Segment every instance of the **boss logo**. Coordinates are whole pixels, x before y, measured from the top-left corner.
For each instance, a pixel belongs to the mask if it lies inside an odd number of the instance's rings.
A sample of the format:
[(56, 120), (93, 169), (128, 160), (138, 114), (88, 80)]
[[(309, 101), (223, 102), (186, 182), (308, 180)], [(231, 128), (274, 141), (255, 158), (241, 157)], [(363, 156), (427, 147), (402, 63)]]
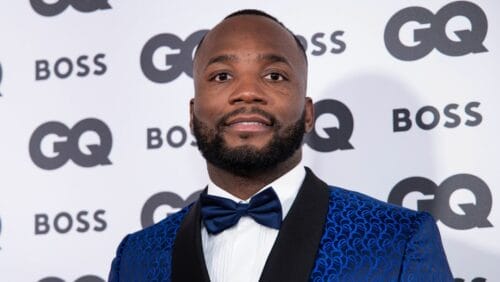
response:
[[(436, 220), (440, 220), (449, 227), (461, 230), (470, 229), (475, 227), (482, 228), (493, 226), (488, 219), (492, 206), (492, 195), (490, 190), (486, 183), (478, 177), (470, 174), (456, 174), (444, 180), (439, 186), (429, 179), (421, 177), (411, 177), (403, 180), (396, 184), (390, 193), (388, 198), (388, 202), (398, 205), (403, 205), (403, 201), (408, 194), (414, 192), (419, 192), (426, 196), (434, 196), (434, 198), (417, 200), (417, 209), (420, 211), (426, 211), (432, 214)], [(467, 190), (474, 195), (475, 202), (461, 203), (457, 206), (463, 211), (459, 214), (452, 209), (450, 201), (454, 193), (462, 189)]]
[(56, 60), (52, 67), (52, 72), (50, 62), (47, 60), (35, 60), (35, 80), (46, 80), (50, 78), (51, 74), (53, 74), (57, 77), (63, 79), (70, 77), (74, 72), (77, 77), (84, 77), (91, 74), (96, 75), (102, 75), (107, 72), (107, 67), (103, 60), (105, 58), (105, 54), (100, 53), (95, 55), (92, 59), (85, 55), (79, 56), (73, 63), (73, 60), (67, 57), (63, 57)]
[(61, 13), (69, 6), (71, 6), (78, 11), (87, 13), (92, 12), (99, 10), (103, 10), (110, 9), (111, 7), (108, 2), (108, 0), (60, 0), (56, 1), (38, 0), (30, 0), (31, 5), (34, 10), (40, 15), (49, 17), (57, 15)]
[[(145, 203), (141, 212), (141, 223), (143, 228), (150, 226), (169, 215), (176, 212), (181, 209), (193, 202), (197, 200), (202, 190), (200, 190), (193, 193), (184, 201), (181, 197), (175, 193), (171, 192), (161, 192), (154, 195), (149, 198)], [(166, 208), (161, 211), (166, 212), (166, 216), (164, 213), (159, 216), (154, 216), (159, 212), (157, 212), (161, 207)]]
[[(74, 282), (105, 282), (105, 280), (97, 276), (93, 275), (85, 275), (75, 280)], [(40, 282), (67, 282), (67, 281), (57, 277), (47, 277), (37, 281)]]
[(192, 34), (184, 41), (176, 35), (168, 33), (159, 34), (148, 40), (143, 48), (140, 56), (141, 68), (145, 76), (150, 80), (157, 83), (165, 83), (175, 80), (182, 72), (191, 77), (193, 76), (192, 62), (195, 48), (201, 39), (209, 30), (199, 30)]
[[(320, 152), (331, 152), (337, 150), (347, 150), (355, 148), (350, 144), (349, 140), (353, 132), (354, 124), (353, 117), (347, 106), (341, 102), (336, 100), (322, 100), (314, 104), (315, 118), (315, 126), (311, 132), (306, 137), (305, 142), (313, 149)], [(327, 114), (334, 115), (338, 121), (338, 126), (334, 127), (324, 127), (323, 130), (324, 134), (320, 135), (317, 129), (319, 123), (321, 123), (321, 117)]]
[(333, 54), (339, 54), (345, 51), (346, 47), (346, 43), (340, 38), (344, 35), (344, 31), (339, 30), (333, 32), (329, 35), (322, 32), (314, 33), (310, 38), (310, 45), (307, 39), (301, 35), (297, 35), (299, 40), (308, 53), (310, 50), (310, 54), (314, 56), (320, 56), (328, 53)]
[[(431, 130), (438, 126), (441, 120), (442, 115), (447, 119), (443, 124), (444, 127), (449, 128), (453, 128), (457, 127), (462, 123), (462, 119), (466, 120), (462, 124), (470, 127), (477, 126), (482, 123), (482, 115), (476, 110), (480, 106), (480, 102), (470, 102), (463, 107), (463, 113), (458, 113), (460, 105), (454, 103), (446, 105), (440, 115), (440, 110), (432, 106), (424, 106), (417, 111), (414, 119), (413, 120), (418, 127), (424, 130)], [(409, 109), (403, 108), (393, 109), (393, 132), (402, 132), (410, 130), (413, 125), (411, 114)]]
[[(390, 54), (401, 60), (408, 61), (417, 60), (424, 57), (428, 54), (435, 48), (445, 55), (452, 56), (460, 56), (472, 53), (479, 53), (489, 51), (482, 45), (487, 33), (488, 22), (485, 14), (481, 8), (474, 3), (463, 1), (456, 1), (448, 4), (441, 8), (435, 15), (430, 11), (422, 7), (409, 7), (399, 11), (389, 20), (385, 29), (384, 38), (386, 47)], [(458, 16), (467, 18), (470, 23), (470, 29), (465, 29), (454, 31), (459, 40), (457, 41), (450, 39), (446, 33), (446, 28), (449, 21)], [(413, 42), (405, 44), (401, 41), (400, 32), (405, 24), (411, 22), (416, 22), (423, 26), (413, 31)]]
[[(99, 119), (89, 118), (79, 122), (70, 130), (65, 124), (55, 121), (48, 122), (41, 125), (35, 130), (31, 137), (29, 144), (29, 150), (32, 161), (39, 167), (43, 169), (50, 170), (56, 169), (64, 165), (70, 159), (79, 166), (86, 167), (91, 167), (99, 165), (109, 165), (111, 162), (108, 157), (112, 147), (112, 136), (110, 130), (106, 124)], [(86, 145), (88, 153), (81, 150), (79, 145), (81, 137), (88, 132), (96, 134), (100, 142)], [(50, 155), (42, 150), (42, 144), (45, 139), (49, 139), (49, 135), (52, 139), (55, 137), (61, 138), (57, 141), (52, 141), (52, 151)]]
[(192, 146), (196, 146), (196, 142), (194, 141), (189, 142), (187, 139), (189, 132), (184, 127), (180, 126), (174, 126), (168, 129), (164, 135), (165, 139), (163, 139), (163, 134), (161, 128), (147, 128), (147, 149), (157, 149), (162, 147), (164, 143), (173, 148), (179, 148), (183, 146), (187, 143)]
[(61, 212), (55, 215), (51, 222), (49, 214), (43, 213), (35, 214), (34, 221), (34, 229), (35, 235), (45, 235), (50, 232), (52, 227), (54, 231), (60, 234), (65, 234), (73, 230), (80, 233), (84, 233), (92, 230), (97, 232), (101, 232), (105, 230), (107, 226), (107, 222), (104, 218), (105, 210), (100, 209), (90, 214), (90, 212), (85, 210), (79, 212), (74, 216), (67, 212)]

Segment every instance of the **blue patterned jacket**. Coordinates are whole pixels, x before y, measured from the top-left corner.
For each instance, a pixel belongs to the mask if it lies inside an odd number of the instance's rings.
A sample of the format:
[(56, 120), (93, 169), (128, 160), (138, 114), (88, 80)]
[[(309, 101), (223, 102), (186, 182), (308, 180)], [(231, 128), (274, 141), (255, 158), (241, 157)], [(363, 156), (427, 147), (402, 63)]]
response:
[[(306, 177), (294, 203), (283, 222), (275, 243), (266, 262), (260, 281), (390, 281), (434, 281), (445, 282), (453, 280), (442, 245), (438, 229), (433, 219), (428, 213), (418, 212), (388, 204), (358, 193), (336, 187), (328, 186), (307, 169)], [(201, 224), (200, 207), (198, 201), (193, 204), (170, 216), (155, 225), (125, 237), (118, 248), (109, 276), (109, 282), (178, 281), (194, 282), (201, 281), (210, 281), (204, 260), (201, 243)]]

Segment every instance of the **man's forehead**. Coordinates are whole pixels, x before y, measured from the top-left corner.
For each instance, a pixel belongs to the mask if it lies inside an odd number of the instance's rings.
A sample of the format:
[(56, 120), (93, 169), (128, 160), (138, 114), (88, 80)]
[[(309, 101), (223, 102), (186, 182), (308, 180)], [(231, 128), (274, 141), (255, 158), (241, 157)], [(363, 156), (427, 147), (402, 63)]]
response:
[(268, 53), (278, 52), (280, 56), (295, 56), (299, 53), (295, 45), (295, 40), (287, 30), (272, 20), (262, 16), (254, 15), (241, 15), (224, 20), (216, 26), (207, 34), (201, 47), (200, 53), (204, 53), (205, 56), (211, 57), (215, 55), (214, 53), (237, 49), (238, 50), (253, 49), (257, 48), (262, 50), (262, 56)]
[[(234, 33), (239, 33), (243, 32), (247, 33), (258, 32), (266, 31), (276, 33), (282, 33), (286, 35), (287, 33), (286, 29), (276, 22), (266, 17), (257, 15), (239, 15), (229, 18), (225, 19), (215, 26), (209, 33), (217, 34)], [(261, 29), (265, 28), (265, 30)]]

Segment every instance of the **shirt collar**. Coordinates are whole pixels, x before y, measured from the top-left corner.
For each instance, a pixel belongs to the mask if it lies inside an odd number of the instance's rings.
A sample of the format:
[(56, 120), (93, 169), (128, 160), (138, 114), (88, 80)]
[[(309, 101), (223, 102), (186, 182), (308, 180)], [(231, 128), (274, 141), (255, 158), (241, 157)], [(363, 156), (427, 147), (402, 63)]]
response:
[[(261, 188), (256, 194), (271, 186), (279, 198), (282, 208), (283, 217), (284, 219), (290, 209), (293, 202), (294, 201), (303, 182), (306, 174), (304, 166), (301, 160), (301, 162), (289, 171), (271, 183)], [(209, 179), (208, 185), (207, 194), (229, 199), (239, 203), (248, 203), (252, 199), (242, 200), (227, 192), (218, 186)]]

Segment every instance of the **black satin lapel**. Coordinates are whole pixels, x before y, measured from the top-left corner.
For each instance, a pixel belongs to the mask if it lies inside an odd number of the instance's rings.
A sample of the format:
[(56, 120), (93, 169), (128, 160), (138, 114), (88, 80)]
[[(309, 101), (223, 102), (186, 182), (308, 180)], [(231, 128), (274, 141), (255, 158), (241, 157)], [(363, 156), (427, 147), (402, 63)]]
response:
[(317, 250), (323, 234), (323, 230), (329, 204), (329, 197), (328, 186), (313, 174), (309, 168), (306, 168), (306, 176), (297, 196), (288, 214), (283, 222), (274, 245), (267, 260), (260, 279), (261, 282), (289, 281), (309, 281), (310, 273), (314, 266)]
[(172, 259), (172, 282), (198, 281), (210, 281), (204, 258), (201, 239), (201, 223), (200, 204), (198, 199), (186, 215), (178, 230), (174, 244)]

